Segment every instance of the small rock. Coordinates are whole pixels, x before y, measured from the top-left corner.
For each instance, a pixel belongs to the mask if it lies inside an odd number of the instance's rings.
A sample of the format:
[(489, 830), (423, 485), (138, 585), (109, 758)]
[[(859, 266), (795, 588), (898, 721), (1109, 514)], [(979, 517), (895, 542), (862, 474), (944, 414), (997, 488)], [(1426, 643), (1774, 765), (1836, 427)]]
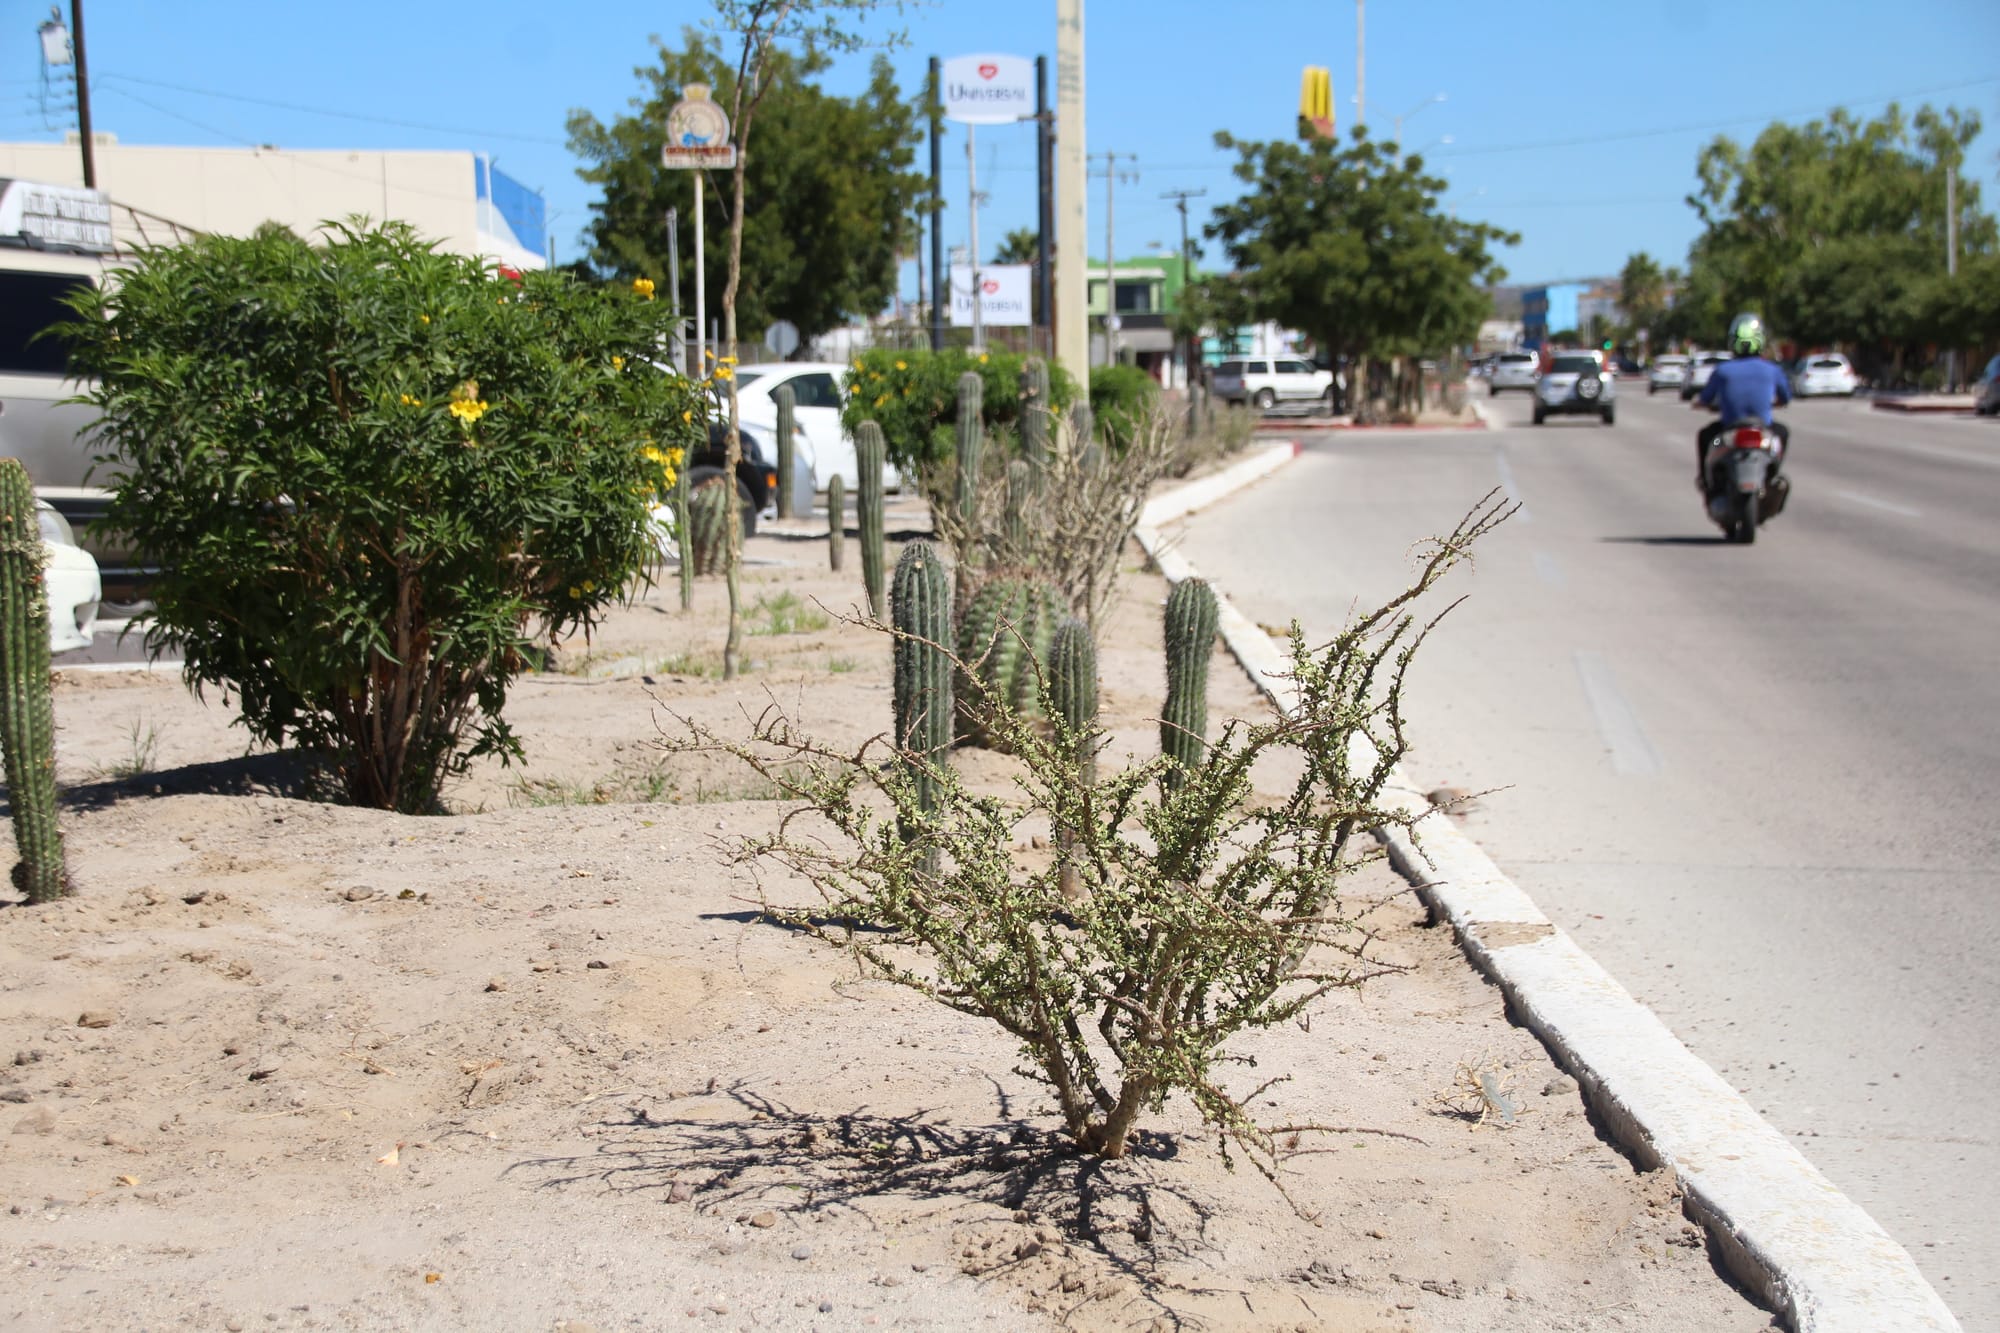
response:
[(240, 1044), (235, 1043), (231, 1043), (225, 1045), (222, 1049), (222, 1054), (226, 1057), (231, 1057), (239, 1054), (241, 1050)]
[(1030, 838), (1031, 847), (1036, 850), (1042, 850), (1046, 848), (1048, 844), (1046, 839), (1038, 834)]
[(107, 1028), (116, 1022), (116, 1015), (109, 1011), (85, 1011), (79, 1017), (76, 1024), (80, 1027), (95, 1029)]
[(264, 1081), (276, 1075), (282, 1067), (276, 1063), (268, 1063), (251, 1070), (247, 1076), (249, 1081)]
[(373, 888), (365, 886), (356, 886), (346, 890), (343, 896), (346, 901), (353, 902), (364, 901), (373, 897), (375, 892)]
[(885, 1275), (880, 1278), (880, 1285), (887, 1287), (896, 1287), (901, 1285), (903, 1280), (900, 1276), (892, 1275)]
[(823, 1300), (818, 1304), (818, 1311), (822, 1313), (831, 1313), (834, 1308), (832, 1302)]
[(791, 1257), (796, 1260), (803, 1261), (809, 1259), (813, 1253), (811, 1245), (800, 1244), (793, 1247)]
[(226, 1321), (224, 1326), (228, 1333), (241, 1333), (245, 1326), (240, 1319), (231, 1318)]
[(1368, 1236), (1375, 1239), (1386, 1239), (1385, 1232), (1378, 1228), (1370, 1228), (1364, 1233)]
[(590, 961), (587, 965), (587, 969), (594, 970), (604, 970), (609, 968), (610, 964), (602, 959)]
[(716, 1315), (727, 1315), (729, 1312), (729, 1307), (725, 1302), (717, 1301), (710, 1304), (707, 1308)]
[(777, 1223), (777, 1214), (769, 1209), (755, 1214), (749, 1218), (749, 1225), (756, 1228), (767, 1229), (774, 1227)]
[(484, 988), (484, 992), (491, 993), (505, 992), (508, 988), (508, 984), (505, 978), (494, 975), (487, 983)]
[(45, 1053), (38, 1051), (20, 1050), (14, 1055), (12, 1063), (16, 1066), (24, 1066), (41, 1061)]
[(1084, 1286), (1084, 1281), (1081, 1275), (1074, 1270), (1067, 1270), (1062, 1275), (1060, 1280), (1061, 1290), (1066, 1293), (1078, 1291)]
[(1041, 1242), (1033, 1240), (1025, 1240), (1015, 1247), (1014, 1254), (1015, 1259), (1027, 1259), (1032, 1258), (1042, 1253), (1044, 1247)]
[(26, 1104), (32, 1100), (32, 1094), (27, 1089), (19, 1088), (0, 1089), (0, 1103)]
[(44, 1106), (35, 1108), (23, 1116), (14, 1126), (12, 1132), (16, 1134), (31, 1134), (45, 1136), (52, 1134), (56, 1126), (56, 1117), (50, 1109)]
[(1572, 1094), (1578, 1092), (1578, 1084), (1574, 1079), (1566, 1075), (1560, 1075), (1546, 1082), (1542, 1090), (1542, 1095), (1546, 1097)]
[(689, 1182), (676, 1181), (670, 1187), (668, 1198), (669, 1203), (683, 1203), (691, 1199), (694, 1193), (694, 1188)]
[(594, 1325), (580, 1321), (566, 1320), (558, 1324), (556, 1333), (601, 1333), (600, 1329)]
[(1388, 1055), (1381, 1053), (1376, 1053), (1370, 1058), (1375, 1062), (1382, 1062), (1386, 1063), (1388, 1060)]

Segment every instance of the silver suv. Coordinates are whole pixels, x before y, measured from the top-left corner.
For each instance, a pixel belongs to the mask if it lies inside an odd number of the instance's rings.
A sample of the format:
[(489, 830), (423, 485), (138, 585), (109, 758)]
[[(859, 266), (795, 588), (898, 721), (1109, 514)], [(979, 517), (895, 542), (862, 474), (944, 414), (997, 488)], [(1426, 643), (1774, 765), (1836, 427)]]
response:
[(1598, 353), (1591, 352), (1567, 352), (1554, 355), (1549, 371), (1536, 383), (1533, 423), (1541, 426), (1549, 415), (1582, 414), (1599, 416), (1606, 426), (1615, 422), (1615, 377), (1606, 373)]
[(1533, 351), (1511, 351), (1500, 354), (1493, 363), (1489, 381), (1489, 396), (1496, 396), (1504, 389), (1533, 390), (1539, 375), (1539, 356)]
[(1297, 405), (1319, 401), (1330, 412), (1334, 397), (1333, 372), (1316, 368), (1308, 361), (1297, 358), (1248, 357), (1228, 359), (1217, 365), (1211, 380), (1211, 389), (1214, 396), (1232, 404), (1246, 404), (1268, 411), (1282, 403)]

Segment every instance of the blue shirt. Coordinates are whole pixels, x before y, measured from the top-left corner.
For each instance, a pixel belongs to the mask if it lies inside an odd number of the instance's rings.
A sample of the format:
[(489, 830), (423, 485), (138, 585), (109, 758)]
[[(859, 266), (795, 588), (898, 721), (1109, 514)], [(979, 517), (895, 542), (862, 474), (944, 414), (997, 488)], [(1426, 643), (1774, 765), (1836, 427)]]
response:
[(1699, 396), (1701, 405), (1720, 408), (1720, 419), (1726, 423), (1755, 419), (1768, 426), (1772, 423), (1771, 406), (1790, 402), (1791, 393), (1787, 376), (1778, 365), (1760, 356), (1738, 356), (1715, 367)]

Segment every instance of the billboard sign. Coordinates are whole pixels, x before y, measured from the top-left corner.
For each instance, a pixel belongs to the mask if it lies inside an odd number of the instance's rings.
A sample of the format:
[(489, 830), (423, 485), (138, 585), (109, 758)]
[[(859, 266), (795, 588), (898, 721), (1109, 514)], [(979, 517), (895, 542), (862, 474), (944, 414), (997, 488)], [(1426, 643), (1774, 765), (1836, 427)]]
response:
[[(1031, 324), (1031, 265), (996, 265), (982, 267), (977, 274), (980, 287), (980, 323), (987, 327), (1025, 327)], [(955, 327), (973, 326), (973, 274), (968, 268), (952, 267), (949, 275), (951, 298), (951, 324)]]
[(31, 238), (34, 243), (77, 250), (107, 252), (115, 248), (109, 195), (93, 189), (20, 180), (0, 180), (0, 236)]
[(711, 99), (708, 85), (688, 84), (682, 88), (683, 98), (668, 113), (662, 163), (668, 169), (726, 169), (735, 167), (736, 147), (730, 140), (730, 123), (727, 113)]
[(967, 124), (1005, 124), (1033, 118), (1035, 111), (1034, 66), (1030, 58), (1007, 55), (985, 54), (946, 58), (941, 65), (942, 102), (945, 118)]

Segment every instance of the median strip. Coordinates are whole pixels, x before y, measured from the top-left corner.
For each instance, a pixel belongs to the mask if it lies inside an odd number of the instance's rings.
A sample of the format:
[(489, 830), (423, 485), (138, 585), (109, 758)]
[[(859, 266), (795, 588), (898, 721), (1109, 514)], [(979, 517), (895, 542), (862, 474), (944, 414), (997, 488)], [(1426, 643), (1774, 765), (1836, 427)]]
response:
[[(1673, 1169), (1691, 1218), (1704, 1227), (1724, 1265), (1800, 1333), (1956, 1333), (1960, 1326), (1903, 1247), (1835, 1186), (1737, 1092), (1584, 951), (1398, 770), (1383, 800), (1415, 817), (1413, 825), (1388, 831), (1389, 857), (1440, 919), (1449, 921), (1466, 955), (1504, 992), (1512, 1011), (1576, 1077), (1601, 1121), (1642, 1164)], [(1283, 444), (1148, 503), (1135, 535), (1167, 580), (1178, 583), (1198, 573), (1158, 529), (1269, 475), (1297, 454), (1297, 444)], [(1287, 715), (1294, 711), (1286, 651), (1218, 591), (1219, 629), (1225, 643), (1256, 685)], [(1373, 746), (1357, 736), (1357, 765), (1373, 763)]]

